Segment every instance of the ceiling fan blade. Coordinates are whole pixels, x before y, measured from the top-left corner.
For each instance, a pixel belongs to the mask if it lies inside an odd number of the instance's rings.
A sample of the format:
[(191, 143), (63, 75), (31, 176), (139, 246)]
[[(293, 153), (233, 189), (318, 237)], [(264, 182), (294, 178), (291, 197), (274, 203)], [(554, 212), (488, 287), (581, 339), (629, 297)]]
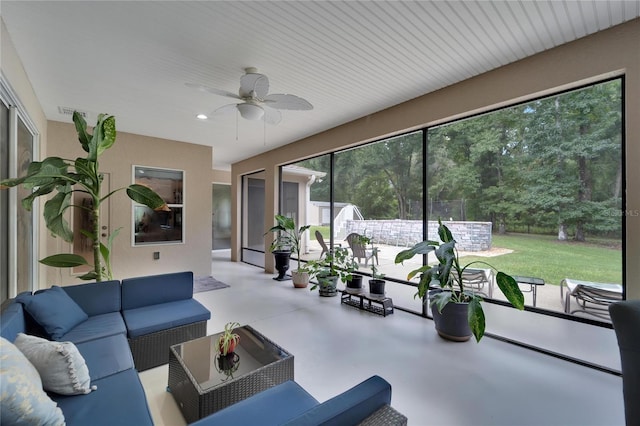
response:
[(236, 99), (242, 99), (238, 95), (230, 92), (201, 85), (192, 83), (185, 83), (186, 86), (195, 89), (199, 91), (211, 93), (217, 95), (228, 97)]
[(265, 106), (267, 105), (262, 105), (262, 107), (265, 113), (264, 114), (263, 118), (266, 123), (274, 125), (278, 124), (281, 121), (282, 117), (281, 113), (279, 111), (272, 108)]
[(278, 109), (291, 110), (312, 110), (313, 106), (309, 102), (304, 99), (294, 95), (286, 94), (272, 94), (265, 97), (264, 101), (269, 107)]
[(269, 80), (265, 75), (257, 73), (247, 73), (242, 76), (241, 79), (240, 96), (243, 98), (252, 97), (252, 91), (256, 97), (260, 99), (264, 98), (267, 94), (269, 90)]
[(217, 116), (227, 114), (234, 112), (234, 114), (237, 110), (237, 104), (228, 104), (223, 106), (216, 109), (211, 115), (212, 116)]

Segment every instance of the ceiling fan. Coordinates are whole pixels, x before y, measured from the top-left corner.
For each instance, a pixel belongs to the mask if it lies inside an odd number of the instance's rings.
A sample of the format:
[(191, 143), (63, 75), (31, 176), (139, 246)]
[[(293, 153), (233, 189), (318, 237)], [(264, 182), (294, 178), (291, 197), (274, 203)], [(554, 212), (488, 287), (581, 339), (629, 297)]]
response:
[(245, 68), (245, 74), (241, 77), (239, 91), (237, 95), (231, 92), (191, 83), (186, 83), (186, 86), (218, 95), (236, 99), (243, 102), (225, 105), (215, 110), (211, 115), (218, 115), (238, 111), (243, 118), (250, 120), (258, 120), (262, 119), (269, 124), (277, 124), (283, 119), (279, 110), (310, 110), (314, 107), (306, 100), (297, 96), (288, 94), (269, 94), (269, 81), (266, 75), (258, 73), (257, 67)]

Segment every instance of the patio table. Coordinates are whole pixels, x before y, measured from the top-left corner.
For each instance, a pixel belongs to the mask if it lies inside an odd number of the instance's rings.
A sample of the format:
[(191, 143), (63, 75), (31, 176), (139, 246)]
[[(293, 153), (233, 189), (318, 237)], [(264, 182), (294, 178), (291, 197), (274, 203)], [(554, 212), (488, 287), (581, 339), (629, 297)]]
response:
[(529, 285), (530, 289), (525, 292), (531, 292), (533, 301), (533, 307), (536, 307), (537, 291), (538, 286), (545, 285), (545, 281), (541, 278), (532, 277), (524, 276), (513, 276), (517, 283), (520, 284)]
[(241, 337), (233, 355), (222, 356), (217, 351), (217, 343), (220, 333), (196, 339), (170, 347), (169, 374), (167, 390), (172, 393), (187, 423), (191, 423), (219, 410), (286, 381), (294, 379), (294, 356), (249, 326), (243, 326), (233, 330)]

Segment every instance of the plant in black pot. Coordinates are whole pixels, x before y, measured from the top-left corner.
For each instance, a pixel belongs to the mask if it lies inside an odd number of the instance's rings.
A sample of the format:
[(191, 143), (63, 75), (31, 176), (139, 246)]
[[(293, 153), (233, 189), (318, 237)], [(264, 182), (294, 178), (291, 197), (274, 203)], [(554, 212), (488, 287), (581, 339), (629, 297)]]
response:
[(271, 245), (271, 252), (273, 253), (275, 261), (275, 267), (278, 273), (278, 275), (272, 279), (279, 281), (285, 281), (291, 279), (285, 275), (289, 267), (291, 251), (288, 246), (277, 243)]
[[(449, 340), (460, 341), (466, 341), (473, 335), (479, 343), (485, 331), (485, 317), (481, 304), (483, 299), (478, 295), (464, 288), (463, 274), (468, 267), (475, 264), (482, 264), (495, 271), (496, 269), (485, 261), (475, 261), (461, 266), (455, 242), (449, 229), (439, 220), (438, 234), (442, 243), (427, 240), (416, 244), (412, 248), (399, 252), (394, 260), (396, 264), (401, 263), (417, 254), (425, 254), (434, 253), (439, 263), (432, 266), (428, 265), (423, 266), (410, 272), (407, 279), (411, 279), (420, 273), (417, 296), (423, 299), (429, 294), (436, 329), (441, 337)], [(524, 297), (514, 278), (503, 272), (497, 271), (496, 278), (496, 283), (511, 304), (518, 309), (524, 310)]]
[[(381, 296), (385, 296), (385, 287), (386, 281), (384, 280), (385, 274), (378, 273), (378, 267), (376, 264), (377, 256), (372, 256), (371, 261), (371, 269), (372, 273), (371, 278), (369, 281), (369, 293), (373, 295)], [(376, 253), (376, 249), (373, 245), (373, 238), (369, 237), (365, 235), (361, 235), (358, 237), (360, 243), (364, 246), (371, 245), (371, 253)]]
[(370, 294), (374, 295), (385, 296), (385, 287), (386, 281), (384, 280), (385, 274), (379, 273), (375, 261), (372, 259), (371, 269), (372, 273), (371, 279), (369, 281), (369, 290)]
[(281, 215), (276, 215), (275, 218), (277, 224), (268, 230), (267, 233), (277, 232), (278, 234), (271, 245), (271, 250), (274, 255), (276, 263), (276, 269), (280, 274), (273, 279), (280, 281), (286, 280), (285, 274), (289, 267), (289, 261), (291, 253), (296, 253), (297, 257), (297, 269), (292, 271), (292, 275), (294, 287), (299, 288), (303, 288), (307, 286), (309, 282), (309, 275), (307, 266), (301, 266), (301, 259), (302, 240), (304, 233), (309, 229), (310, 225), (305, 225), (297, 228), (294, 219)]
[[(344, 281), (346, 285), (346, 290), (352, 293), (361, 293), (363, 290), (362, 284), (363, 282), (363, 275), (356, 273), (360, 265), (354, 260), (356, 256), (352, 256), (352, 261), (346, 261), (344, 267), (348, 274), (342, 281)], [(354, 238), (357, 238), (356, 244), (362, 244), (366, 245), (369, 240), (368, 237), (362, 235), (358, 235)]]
[(346, 283), (346, 289), (349, 291), (353, 292), (358, 293), (362, 291), (363, 275), (352, 272), (351, 275), (351, 279), (348, 279)]
[(350, 255), (346, 248), (336, 247), (319, 260), (309, 261), (308, 265), (310, 276), (316, 278), (317, 282), (309, 290), (314, 290), (318, 287), (320, 296), (324, 296), (328, 297), (337, 295), (337, 285), (338, 279), (346, 283), (352, 280), (354, 271), (358, 269), (358, 265)]

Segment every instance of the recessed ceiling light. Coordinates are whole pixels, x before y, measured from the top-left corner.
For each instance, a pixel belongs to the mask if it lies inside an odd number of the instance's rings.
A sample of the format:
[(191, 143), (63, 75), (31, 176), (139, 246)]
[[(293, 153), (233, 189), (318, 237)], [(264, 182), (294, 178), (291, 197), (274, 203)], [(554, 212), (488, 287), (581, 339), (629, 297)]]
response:
[(207, 115), (203, 114), (198, 114), (196, 117), (201, 120), (206, 120), (208, 118)]

